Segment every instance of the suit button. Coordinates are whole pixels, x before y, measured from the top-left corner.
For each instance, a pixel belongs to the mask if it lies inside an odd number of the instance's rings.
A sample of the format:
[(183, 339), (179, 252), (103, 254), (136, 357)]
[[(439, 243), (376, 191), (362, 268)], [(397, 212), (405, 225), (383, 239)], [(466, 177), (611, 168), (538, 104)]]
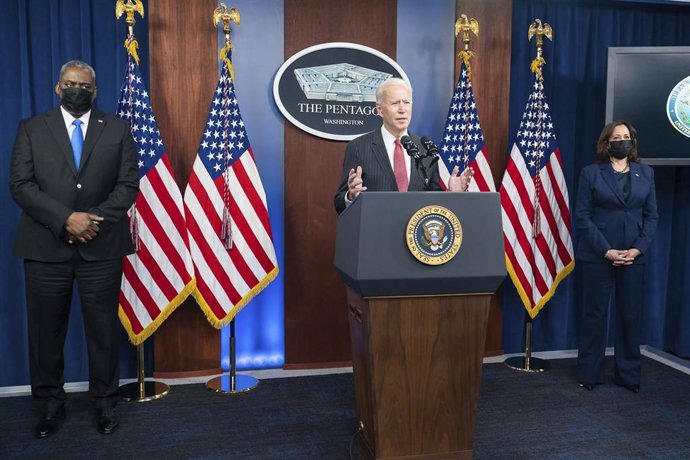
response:
[(81, 189), (82, 187), (82, 185), (80, 184), (78, 184), (76, 185), (77, 189)]

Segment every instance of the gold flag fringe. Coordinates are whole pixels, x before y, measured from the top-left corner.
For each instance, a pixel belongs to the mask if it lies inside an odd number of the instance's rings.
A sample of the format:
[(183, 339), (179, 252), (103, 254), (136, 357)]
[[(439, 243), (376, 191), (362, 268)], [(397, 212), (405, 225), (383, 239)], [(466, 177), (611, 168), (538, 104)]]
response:
[(277, 266), (270, 272), (236, 304), (224, 318), (218, 319), (198, 289), (195, 289), (191, 294), (196, 300), (202, 309), (210, 324), (217, 329), (219, 329), (230, 323), (239, 312), (258, 294), (271, 282), (278, 276), (279, 269)]
[(512, 281), (530, 317), (534, 319), (539, 312), (552, 297), (561, 281), (573, 271), (576, 262), (573, 260), (558, 273), (549, 291), (532, 307), (528, 294), (524, 290), (516, 273), (514, 268), (511, 263), (509, 257), (505, 254), (506, 267)]
[(531, 72), (535, 73), (539, 78), (542, 78), (542, 67), (546, 62), (544, 58), (540, 56), (534, 59), (531, 63), (530, 68)]
[(128, 54), (132, 56), (138, 66), (139, 64), (139, 59), (137, 51), (139, 45), (135, 37), (133, 35), (126, 37), (124, 44), (124, 48), (127, 50)]
[(158, 328), (179, 306), (184, 301), (196, 290), (196, 279), (194, 276), (190, 281), (177, 296), (172, 299), (170, 303), (164, 307), (158, 317), (141, 332), (137, 334), (134, 333), (130, 322), (121, 305), (119, 305), (118, 315), (131, 343), (136, 346), (141, 344), (151, 336)]
[(461, 58), (465, 66), (468, 70), (468, 75), (471, 79), (471, 69), (469, 60), (474, 56), (474, 52), (467, 50), (466, 50), (458, 52), (458, 57)]
[(235, 84), (234, 71), (231, 60), (228, 56), (229, 53), (232, 49), (232, 44), (228, 42), (220, 51), (219, 55), (221, 60), (223, 61), (228, 68), (233, 85)]

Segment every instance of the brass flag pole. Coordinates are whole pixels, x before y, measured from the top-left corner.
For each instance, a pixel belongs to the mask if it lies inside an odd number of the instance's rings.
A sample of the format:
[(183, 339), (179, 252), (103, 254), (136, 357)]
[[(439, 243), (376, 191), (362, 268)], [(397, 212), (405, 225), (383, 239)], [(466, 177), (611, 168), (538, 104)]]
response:
[[(512, 357), (505, 360), (503, 364), (512, 369), (525, 372), (542, 372), (550, 369), (551, 365), (548, 361), (531, 356), (532, 348), (532, 317), (528, 315), (525, 326), (525, 352), (524, 356)], [(543, 56), (543, 35), (552, 41), (552, 27), (547, 23), (542, 23), (541, 19), (536, 19), (528, 28), (528, 42), (534, 37), (536, 37), (537, 56), (531, 63), (530, 70), (537, 75), (539, 79), (543, 79), (542, 71), (542, 67), (545, 63)], [(538, 189), (535, 198), (535, 214), (533, 225), (533, 242), (538, 234), (540, 226), (539, 219), (539, 200)]]
[[(119, 392), (124, 401), (137, 402), (144, 402), (158, 399), (166, 395), (170, 389), (168, 385), (164, 383), (156, 381), (145, 381), (144, 343), (137, 344), (137, 382), (126, 384), (119, 387)], [(124, 13), (126, 16), (126, 21), (128, 28), (127, 36), (125, 40), (124, 46), (128, 53), (135, 61), (138, 65), (139, 59), (137, 52), (138, 44), (134, 34), (135, 13), (139, 13), (142, 18), (144, 17), (144, 8), (141, 0), (117, 0), (115, 10), (116, 19), (119, 19)], [(133, 204), (130, 217), (132, 221), (136, 221), (136, 209)], [(138, 250), (138, 241), (137, 232), (134, 230), (133, 235), (136, 250)]]
[[(251, 391), (258, 386), (259, 380), (251, 376), (236, 373), (236, 350), (235, 317), (229, 322), (230, 332), (229, 343), (230, 347), (229, 356), (229, 371), (209, 380), (205, 385), (207, 389), (224, 394), (236, 394)], [(240, 24), (240, 15), (237, 9), (233, 7), (229, 10), (223, 2), (213, 11), (213, 23), (217, 28), (221, 22), (223, 24), (224, 44), (219, 53), (220, 60), (228, 69), (231, 79), (234, 84), (234, 74), (230, 54), (232, 47), (230, 36), (231, 32), (230, 23)], [(225, 240), (227, 249), (231, 249), (231, 231), (229, 227), (229, 211), (225, 209), (224, 224), (221, 232)]]
[[(470, 41), (470, 31), (477, 37), (479, 34), (479, 26), (478, 21), (474, 18), (470, 18), (465, 14), (461, 14), (454, 24), (454, 33), (457, 38), (462, 31), (463, 49), (457, 55), (462, 61), (467, 71), (468, 78), (471, 79), (472, 73), (470, 62), (475, 53), (469, 49)], [(470, 166), (469, 144), (466, 142), (462, 152), (463, 161), (460, 170), (463, 171)], [(471, 137), (471, 123), (463, 123), (460, 134), (463, 138), (467, 138)], [(469, 85), (464, 88), (464, 100), (468, 102), (472, 89)], [(466, 106), (465, 110), (469, 110)]]

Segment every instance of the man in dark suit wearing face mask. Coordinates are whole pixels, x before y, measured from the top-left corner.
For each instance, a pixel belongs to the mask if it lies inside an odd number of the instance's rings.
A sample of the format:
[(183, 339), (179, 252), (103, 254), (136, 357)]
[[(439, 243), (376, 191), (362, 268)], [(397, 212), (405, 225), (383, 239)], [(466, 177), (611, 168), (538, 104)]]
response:
[(91, 108), (97, 93), (94, 69), (82, 61), (70, 61), (63, 66), (55, 89), (62, 106), (20, 122), (12, 154), (10, 188), (13, 198), (22, 209), (14, 255), (24, 258), (32, 397), (41, 417), (35, 429), (35, 435), (40, 438), (49, 437), (57, 431), (65, 417), (64, 364), (64, 347), (74, 280), (79, 289), (89, 360), (89, 396), (97, 411), (96, 425), (99, 432), (109, 435), (118, 428), (119, 418), (114, 408), (118, 398), (119, 374), (118, 338), (118, 305), (122, 271), (122, 257), (133, 252), (127, 213), (138, 192), (138, 176), (135, 146), (128, 123)]

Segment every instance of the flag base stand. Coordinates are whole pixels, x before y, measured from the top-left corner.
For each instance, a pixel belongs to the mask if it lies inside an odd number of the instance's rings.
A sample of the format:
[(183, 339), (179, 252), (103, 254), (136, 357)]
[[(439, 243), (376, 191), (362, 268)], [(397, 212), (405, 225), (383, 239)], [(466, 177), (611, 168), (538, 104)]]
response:
[(218, 393), (229, 394), (245, 393), (253, 390), (259, 385), (259, 380), (249, 375), (240, 374), (236, 374), (235, 324), (235, 319), (233, 318), (230, 323), (230, 355), (229, 357), (230, 361), (229, 372), (207, 381), (205, 385), (207, 389), (214, 391)]
[(509, 368), (524, 372), (542, 372), (550, 370), (551, 366), (548, 361), (538, 358), (532, 358), (531, 353), (532, 325), (531, 317), (526, 321), (525, 336), (525, 357), (512, 357), (505, 360), (504, 365)]
[(166, 384), (156, 381), (147, 381), (143, 382), (135, 382), (121, 386), (118, 390), (124, 401), (133, 402), (145, 402), (157, 399), (159, 399), (168, 394), (170, 387)]
[(137, 346), (137, 355), (138, 381), (120, 386), (119, 392), (123, 400), (129, 402), (146, 402), (161, 398), (169, 393), (170, 387), (164, 383), (156, 381), (145, 381), (144, 374), (144, 349), (142, 343)]
[(543, 372), (551, 369), (551, 365), (548, 361), (538, 358), (523, 356), (525, 357), (512, 357), (505, 360), (504, 365), (512, 369), (525, 372)]
[(258, 379), (248, 375), (235, 375), (234, 378), (228, 373), (214, 378), (205, 383), (207, 389), (220, 393), (228, 394), (248, 392), (251, 391), (257, 387), (259, 382)]

